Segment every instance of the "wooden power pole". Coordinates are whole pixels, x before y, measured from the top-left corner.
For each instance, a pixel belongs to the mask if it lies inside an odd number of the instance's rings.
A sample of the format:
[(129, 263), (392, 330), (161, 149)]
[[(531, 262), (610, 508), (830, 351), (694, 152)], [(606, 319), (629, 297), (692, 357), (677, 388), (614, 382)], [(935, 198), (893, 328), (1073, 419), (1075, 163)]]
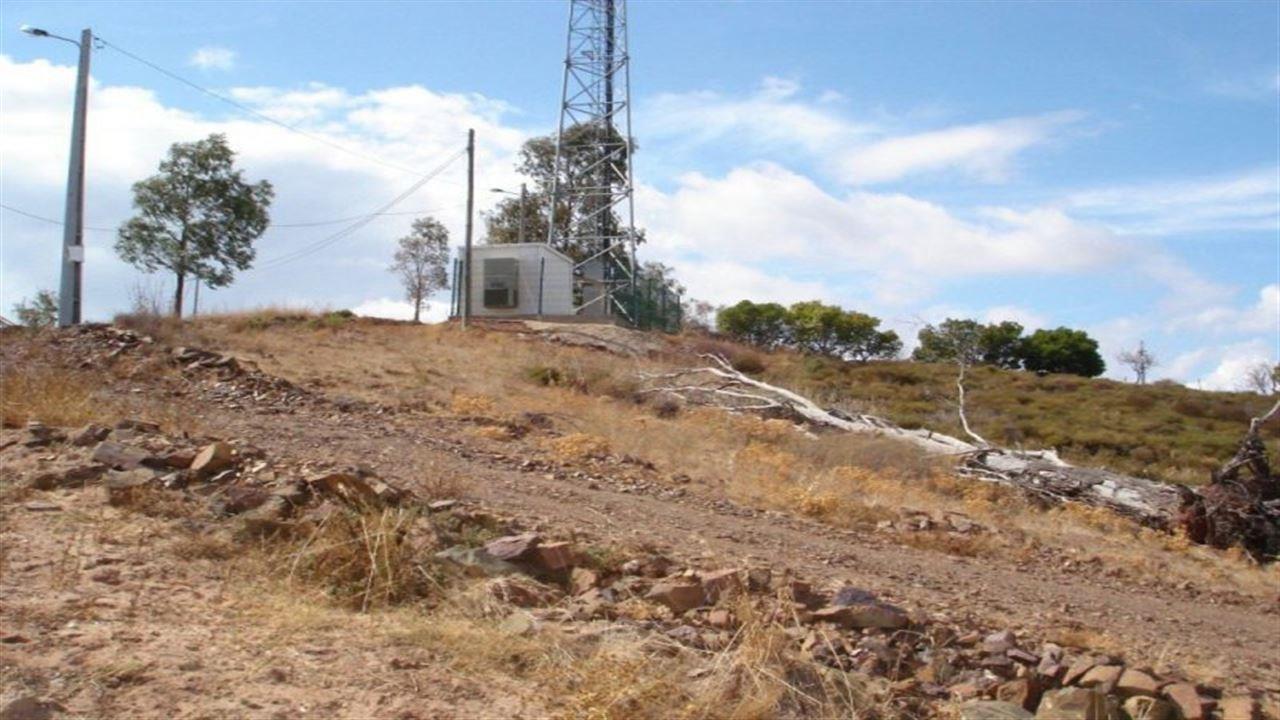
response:
[(474, 184), (475, 135), (474, 129), (470, 129), (468, 133), (467, 155), (468, 159), (468, 171), (465, 234), (465, 247), (464, 251), (461, 325), (465, 329), (471, 313), (472, 291), (472, 248), (473, 226)]

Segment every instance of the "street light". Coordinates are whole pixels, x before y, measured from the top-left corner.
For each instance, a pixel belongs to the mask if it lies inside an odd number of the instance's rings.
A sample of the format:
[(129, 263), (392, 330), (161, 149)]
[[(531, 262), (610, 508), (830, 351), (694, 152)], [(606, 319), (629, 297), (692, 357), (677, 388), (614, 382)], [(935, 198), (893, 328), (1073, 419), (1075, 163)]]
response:
[(525, 243), (526, 208), (527, 194), (526, 183), (521, 183), (519, 194), (500, 188), (491, 188), (491, 192), (495, 193), (512, 195), (520, 198), (519, 210), (518, 243)]
[(49, 37), (79, 46), (79, 60), (73, 114), (72, 133), (65, 208), (58, 323), (60, 327), (80, 324), (82, 311), (82, 269), (84, 260), (83, 221), (85, 163), (84, 159), (87, 106), (87, 89), (93, 36), (90, 29), (83, 29), (79, 42), (27, 25), (21, 25), (21, 32), (36, 37)]

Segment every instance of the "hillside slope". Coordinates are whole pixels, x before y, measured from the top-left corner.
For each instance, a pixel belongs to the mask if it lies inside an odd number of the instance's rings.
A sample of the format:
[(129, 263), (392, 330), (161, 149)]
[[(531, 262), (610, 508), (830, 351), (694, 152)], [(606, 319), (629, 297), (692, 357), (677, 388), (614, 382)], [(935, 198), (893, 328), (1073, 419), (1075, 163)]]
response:
[[(637, 399), (637, 372), (662, 370), (699, 349), (671, 343), (654, 358), (629, 357), (547, 341), (537, 333), (419, 326), (321, 317), (265, 315), (204, 319), (179, 327), (156, 327), (155, 344), (133, 343), (116, 351), (91, 334), (3, 335), (4, 420), (11, 428), (33, 418), (64, 426), (142, 416), (174, 435), (246, 439), (267, 458), (291, 458), (297, 467), (356, 465), (423, 497), (454, 497), (514, 516), (544, 535), (574, 539), (625, 557), (655, 552), (700, 569), (767, 566), (812, 579), (816, 588), (858, 587), (932, 622), (987, 632), (1012, 629), (1027, 647), (1054, 641), (1078, 653), (1099, 652), (1231, 692), (1280, 693), (1276, 679), (1277, 571), (1136, 527), (1109, 515), (1076, 509), (1042, 509), (1007, 491), (955, 479), (934, 461), (883, 439), (805, 436), (787, 424)], [(185, 366), (172, 360), (177, 345), (194, 345), (235, 356), (234, 368), (260, 368), (250, 382), (219, 370), (233, 365)], [(507, 706), (540, 715), (547, 677), (523, 675), (528, 698)], [(55, 576), (9, 589), (28, 605), (41, 582), (66, 582)], [(465, 665), (463, 684), (496, 668)], [(201, 617), (210, 632), (237, 620)], [(783, 373), (791, 359), (770, 359), (768, 373)], [(22, 512), (14, 500), (5, 500), (5, 513)], [(38, 532), (41, 526), (23, 523), (19, 533)], [(7, 663), (26, 657), (6, 649)], [(139, 692), (126, 683), (114, 695)]]
[[(1037, 376), (1033, 373), (982, 366), (970, 369), (966, 377), (967, 415), (975, 431), (992, 441), (1011, 447), (1057, 448), (1065, 458), (1076, 464), (1106, 467), (1120, 472), (1195, 486), (1207, 482), (1211, 471), (1232, 455), (1249, 420), (1267, 411), (1272, 401), (1253, 393), (1200, 391), (1171, 383), (1141, 385), (1066, 375)], [(958, 436), (962, 434), (955, 408), (955, 366), (910, 362), (875, 362), (859, 365), (783, 352), (766, 354), (727, 344), (732, 352), (754, 354), (764, 367), (763, 377), (848, 410), (879, 415), (906, 427), (923, 427)], [(1272, 427), (1266, 435), (1274, 448), (1280, 448), (1280, 430)]]

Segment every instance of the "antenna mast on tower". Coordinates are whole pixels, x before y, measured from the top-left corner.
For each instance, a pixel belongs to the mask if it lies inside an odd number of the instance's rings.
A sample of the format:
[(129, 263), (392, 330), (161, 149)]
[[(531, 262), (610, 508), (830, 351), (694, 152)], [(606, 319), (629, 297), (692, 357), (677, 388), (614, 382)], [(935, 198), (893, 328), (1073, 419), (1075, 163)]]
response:
[(632, 149), (626, 0), (570, 0), (569, 26), (551, 196), (553, 221), (549, 223), (548, 244), (577, 259), (574, 272), (579, 314), (620, 316), (629, 323), (635, 321), (629, 299), (633, 294), (636, 276), (633, 184), (630, 154)]

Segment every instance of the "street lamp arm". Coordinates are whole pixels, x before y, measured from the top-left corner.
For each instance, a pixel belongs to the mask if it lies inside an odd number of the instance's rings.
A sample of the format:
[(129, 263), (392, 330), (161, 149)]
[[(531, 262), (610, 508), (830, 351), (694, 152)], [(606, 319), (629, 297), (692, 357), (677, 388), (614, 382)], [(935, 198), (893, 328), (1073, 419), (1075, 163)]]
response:
[(22, 25), (20, 28), (21, 32), (36, 37), (46, 37), (64, 41), (70, 43), (79, 47), (81, 43), (76, 40), (51, 33), (45, 30), (27, 25)]

